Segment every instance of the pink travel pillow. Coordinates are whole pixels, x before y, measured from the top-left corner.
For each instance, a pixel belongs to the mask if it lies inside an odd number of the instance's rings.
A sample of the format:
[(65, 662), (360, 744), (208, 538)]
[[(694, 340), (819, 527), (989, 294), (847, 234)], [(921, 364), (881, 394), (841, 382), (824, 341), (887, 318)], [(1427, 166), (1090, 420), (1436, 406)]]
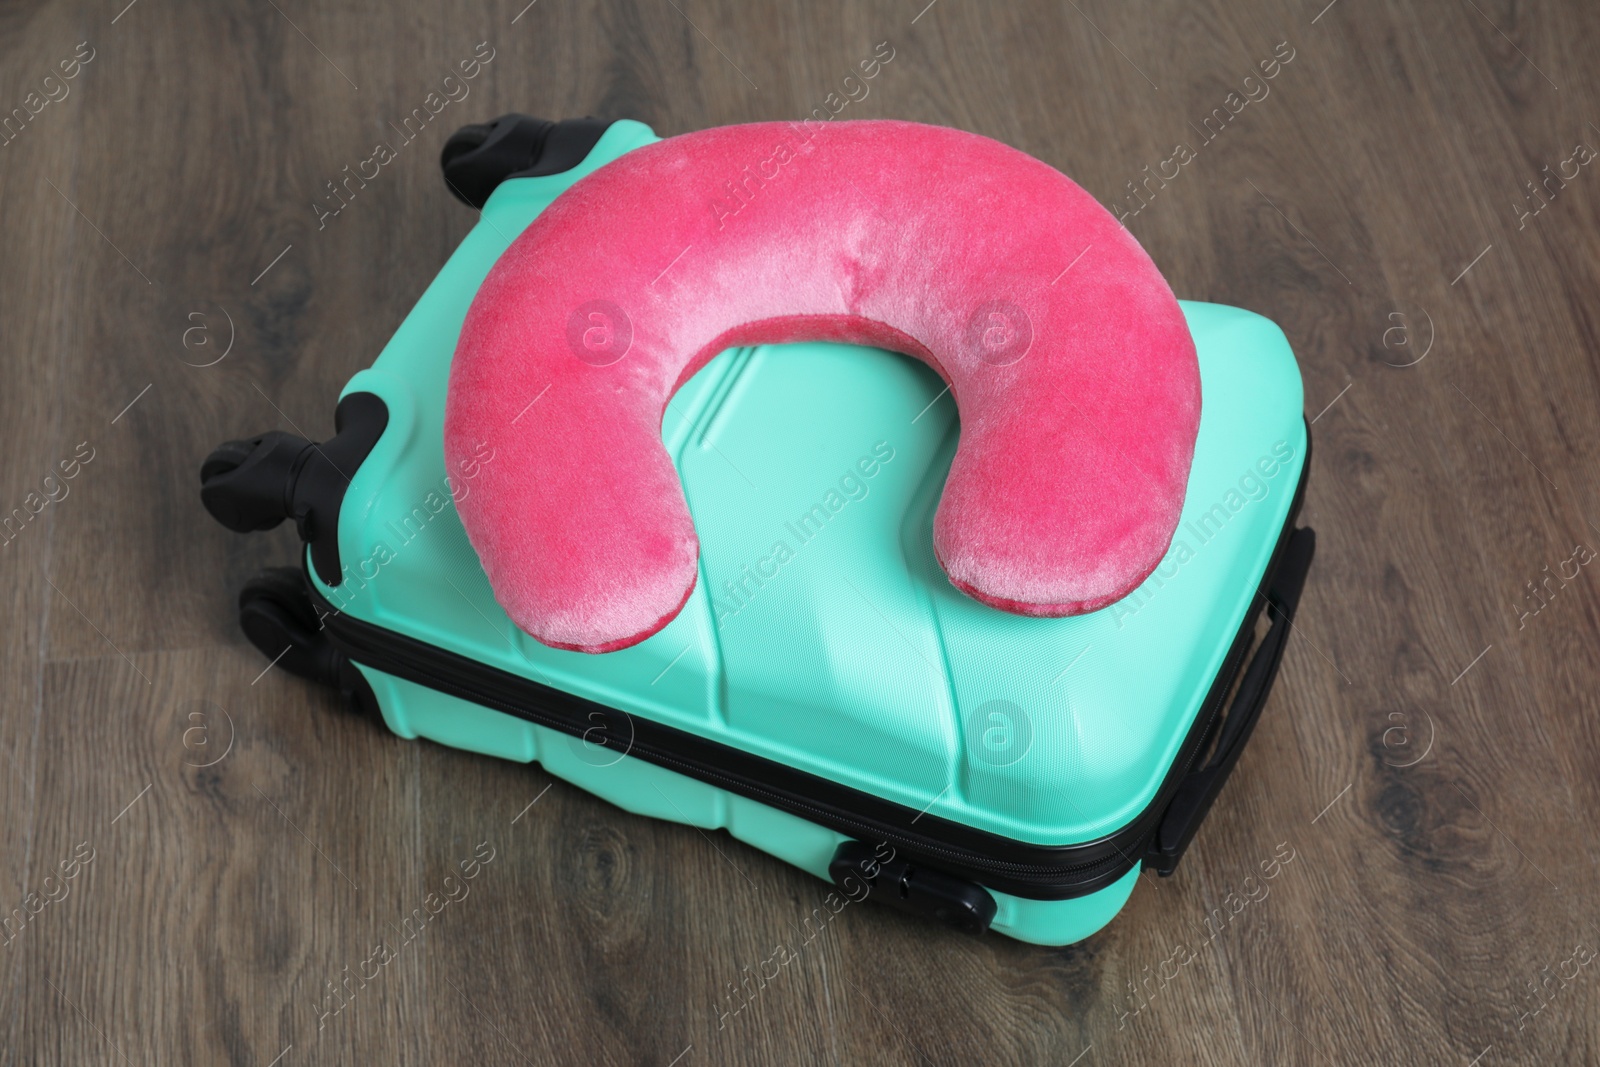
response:
[(603, 653), (641, 642), (675, 617), (696, 585), (699, 545), (677, 472), (660, 439), (665, 407), (679, 387), (717, 353), (734, 346), (822, 339), (879, 346), (921, 358), (949, 384), (960, 416), (960, 441), (934, 521), (933, 549), (953, 585), (974, 598), (1007, 612), (1054, 617), (1094, 611), (1132, 592), (1164, 557), (1180, 516), (1200, 416), (1201, 392), (1194, 346), (1175, 296), (1135, 239), (1091, 196), (1052, 167), (984, 136), (901, 121), (743, 124), (676, 136), (627, 153), (571, 185), (507, 248), (482, 285), (464, 322), (449, 382), (444, 444), (449, 471), (477, 468), (473, 490), (459, 501), (460, 516), (500, 604), (523, 630), (553, 648)]

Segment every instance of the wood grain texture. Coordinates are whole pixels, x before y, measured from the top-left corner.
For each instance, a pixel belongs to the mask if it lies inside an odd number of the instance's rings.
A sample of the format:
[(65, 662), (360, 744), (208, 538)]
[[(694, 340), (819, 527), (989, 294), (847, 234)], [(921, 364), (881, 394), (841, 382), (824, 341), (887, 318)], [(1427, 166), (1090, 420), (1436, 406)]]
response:
[[(1529, 220), (1523, 186), (1600, 139), (1599, 22), (1580, 0), (1523, 5), (1497, 0), (978, 3), (973, 0), (795, 4), (722, 0), (433, 0), (413, 5), (101, 0), (0, 5), (0, 109), (18, 108), (83, 41), (95, 57), (0, 150), (0, 509), (18, 507), (85, 442), (94, 459), (0, 550), (0, 590), (9, 606), (0, 665), (0, 915), (47, 891), (56, 897), (0, 945), (0, 1064), (600, 1063), (605, 1064), (1600, 1063), (1600, 971), (1566, 961), (1599, 945), (1600, 578), (1586, 566), (1533, 614), (1527, 591), (1582, 545), (1600, 549), (1600, 171), (1585, 165)], [(737, 1015), (726, 996), (823, 900), (824, 885), (727, 838), (632, 817), (534, 770), (395, 738), (341, 710), (332, 695), (266, 666), (236, 630), (233, 595), (254, 570), (292, 558), (292, 533), (235, 538), (198, 506), (197, 463), (216, 442), (271, 425), (324, 437), (343, 381), (371, 361), (473, 221), (438, 179), (437, 149), (455, 126), (508, 112), (641, 118), (665, 135), (723, 123), (800, 117), (881, 40), (896, 56), (847, 115), (939, 122), (997, 137), (1061, 168), (1125, 218), (1181, 296), (1246, 306), (1281, 323), (1301, 360), (1316, 443), (1305, 513), (1320, 549), (1277, 689), (1249, 748), (1176, 878), (1146, 877), (1108, 930), (1067, 950), (959, 937), (873, 906), (848, 907)], [(312, 202), (482, 41), (496, 50), (480, 77), (337, 216), (319, 221)], [(1198, 129), (1284, 41), (1294, 56), (1213, 140)], [(462, 861), (486, 854), (466, 895), (420, 923), (418, 910)], [(1195, 157), (1140, 202), (1122, 199), (1183, 142)], [(1289, 849), (1294, 857), (1253, 901), (1246, 880)]]

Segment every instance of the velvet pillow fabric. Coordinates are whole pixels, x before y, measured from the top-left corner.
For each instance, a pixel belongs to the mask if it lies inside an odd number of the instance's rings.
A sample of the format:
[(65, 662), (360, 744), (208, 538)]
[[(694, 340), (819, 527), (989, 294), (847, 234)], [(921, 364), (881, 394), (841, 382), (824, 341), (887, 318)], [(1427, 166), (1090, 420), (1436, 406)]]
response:
[(1002, 611), (1052, 617), (1093, 611), (1132, 592), (1163, 558), (1180, 517), (1202, 403), (1195, 350), (1176, 298), (1136, 240), (1086, 192), (1050, 166), (981, 135), (894, 120), (815, 124), (764, 123), (717, 128), (670, 138), (630, 152), (574, 183), (512, 243), (483, 283), (463, 326), (451, 374), (444, 436), (448, 469), (493, 446), (459, 512), (500, 604), (523, 630), (552, 647), (602, 653), (639, 642), (665, 625), (683, 606), (696, 582), (699, 545), (676, 471), (660, 439), (664, 407), (680, 385), (717, 353), (731, 346), (806, 340), (849, 341), (892, 349), (923, 359), (949, 384), (961, 419), (961, 440), (935, 517), (934, 550), (952, 583)]

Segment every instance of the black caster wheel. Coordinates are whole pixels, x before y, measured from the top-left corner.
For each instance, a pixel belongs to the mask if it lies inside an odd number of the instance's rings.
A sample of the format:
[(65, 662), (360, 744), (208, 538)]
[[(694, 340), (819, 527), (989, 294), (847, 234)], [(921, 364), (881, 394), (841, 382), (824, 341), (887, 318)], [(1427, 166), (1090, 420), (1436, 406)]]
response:
[(339, 690), (348, 704), (359, 713), (377, 715), (379, 706), (367, 682), (344, 653), (334, 646), (314, 607), (305, 573), (298, 568), (278, 567), (266, 569), (247, 582), (239, 595), (239, 621), (246, 638), (270, 661), (289, 672)]

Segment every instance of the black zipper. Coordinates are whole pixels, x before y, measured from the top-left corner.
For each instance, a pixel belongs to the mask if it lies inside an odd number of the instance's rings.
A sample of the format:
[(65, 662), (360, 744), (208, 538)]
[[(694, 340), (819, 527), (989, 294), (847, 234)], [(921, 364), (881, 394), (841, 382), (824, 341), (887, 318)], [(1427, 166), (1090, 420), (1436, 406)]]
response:
[[(645, 719), (511, 673), (340, 612), (311, 585), (311, 598), (333, 644), (354, 662), (668, 768), (869, 843), (888, 843), (903, 857), (1003, 892), (1030, 899), (1063, 900), (1087, 895), (1113, 884), (1144, 859), (1169, 804), (1217, 724), (1220, 709), (1253, 643), (1253, 632), (1303, 500), (1310, 463), (1308, 432), (1307, 453), (1291, 506), (1255, 597), (1171, 768), (1151, 803), (1124, 827), (1092, 842), (1051, 846), (1019, 841), (932, 815), (694, 734)], [(611, 730), (619, 715), (627, 720), (628, 733)]]

